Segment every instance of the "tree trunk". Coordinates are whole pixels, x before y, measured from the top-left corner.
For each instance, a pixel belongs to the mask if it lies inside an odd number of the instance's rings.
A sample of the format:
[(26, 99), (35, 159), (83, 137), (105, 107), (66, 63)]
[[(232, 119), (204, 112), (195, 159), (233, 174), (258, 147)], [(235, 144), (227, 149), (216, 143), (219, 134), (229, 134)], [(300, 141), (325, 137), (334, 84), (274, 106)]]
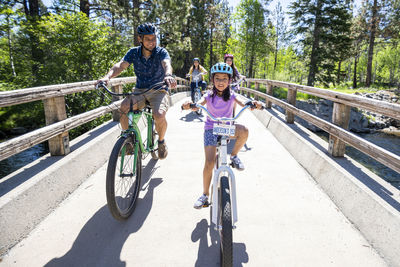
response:
[(354, 65), (353, 80), (353, 89), (357, 88), (357, 59), (358, 55), (355, 55), (354, 60)]
[(317, 58), (318, 56), (320, 32), (320, 17), (321, 15), (322, 1), (320, 0), (318, 1), (317, 2), (317, 8), (315, 16), (315, 23), (313, 35), (313, 42), (311, 56), (309, 72), (307, 84), (309, 86), (313, 86), (315, 81), (315, 76), (317, 72), (317, 64), (318, 60)]
[[(138, 40), (138, 36), (136, 28), (138, 27), (140, 23), (139, 12), (140, 0), (134, 0), (132, 1), (133, 7), (133, 20), (132, 24), (133, 28), (133, 34), (134, 44), (135, 46), (139, 46), (140, 44)], [(129, 12), (128, 9), (127, 7), (127, 12)]]
[[(210, 34), (210, 49), (209, 53), (210, 51), (209, 64), (210, 68), (214, 65), (212, 64), (213, 62), (212, 57), (213, 59), (213, 28), (211, 25)], [(211, 79), (211, 74), (210, 77)]]
[[(40, 81), (39, 69), (41, 64), (43, 64), (43, 52), (39, 47), (39, 38), (33, 33), (29, 33), (30, 42), (31, 48), (31, 54), (33, 62), (32, 67), (32, 72), (33, 78), (34, 76), (36, 80), (33, 85), (39, 85)], [(27, 6), (25, 1), (24, 4), (24, 8), (29, 8), (29, 10), (25, 10), (25, 14), (27, 15), (27, 19), (31, 24), (34, 28), (36, 28), (37, 22), (40, 17), (39, 10), (39, 4), (38, 0), (28, 0), (28, 4)]]
[(341, 70), (341, 61), (339, 61), (338, 65), (337, 80), (337, 84), (340, 84), (340, 80)]
[(278, 45), (278, 35), (275, 42), (276, 45), (275, 48), (274, 66), (274, 74), (275, 74), (277, 62)]
[(374, 0), (374, 3), (372, 9), (371, 28), (369, 42), (368, 59), (367, 68), (366, 87), (370, 87), (371, 83), (372, 64), (373, 56), (374, 42), (376, 29), (377, 15), (377, 0)]
[(11, 39), (10, 24), (10, 20), (8, 15), (7, 17), (7, 30), (8, 42), (9, 50), (10, 66), (12, 71), (12, 75), (15, 77), (16, 77), (16, 74), (13, 59), (12, 46)]
[(84, 13), (88, 18), (89, 16), (90, 8), (90, 4), (88, 0), (80, 0), (80, 12)]

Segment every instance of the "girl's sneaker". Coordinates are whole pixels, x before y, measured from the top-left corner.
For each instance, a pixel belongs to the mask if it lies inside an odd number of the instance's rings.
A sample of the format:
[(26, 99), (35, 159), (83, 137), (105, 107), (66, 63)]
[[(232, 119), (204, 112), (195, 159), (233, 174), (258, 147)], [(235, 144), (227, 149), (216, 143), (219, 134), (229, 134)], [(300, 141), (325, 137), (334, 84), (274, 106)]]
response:
[(201, 209), (203, 207), (208, 207), (209, 205), (208, 198), (204, 193), (203, 195), (199, 197), (199, 199), (195, 202), (194, 207), (194, 208), (199, 209)]
[(240, 159), (239, 159), (236, 154), (235, 156), (230, 158), (232, 162), (233, 163), (231, 163), (233, 167), (240, 171), (243, 171), (244, 170), (244, 166)]

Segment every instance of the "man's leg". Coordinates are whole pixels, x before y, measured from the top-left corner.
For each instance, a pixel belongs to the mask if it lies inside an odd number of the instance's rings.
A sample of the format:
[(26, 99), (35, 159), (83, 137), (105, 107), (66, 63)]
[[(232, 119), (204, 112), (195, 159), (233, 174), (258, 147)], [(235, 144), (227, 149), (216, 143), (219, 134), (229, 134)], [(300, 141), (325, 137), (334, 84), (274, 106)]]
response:
[(122, 130), (127, 130), (129, 126), (129, 124), (127, 114), (129, 111), (131, 102), (132, 100), (133, 110), (140, 109), (144, 107), (144, 98), (141, 96), (130, 96), (125, 98), (121, 104), (120, 113), (120, 122)]
[(159, 137), (158, 144), (158, 154), (160, 159), (164, 159), (168, 153), (168, 149), (164, 139), (166, 134), (167, 126), (166, 113), (168, 109), (169, 103), (169, 99), (168, 94), (162, 91), (155, 91), (151, 90), (148, 95), (146, 95), (147, 100), (149, 101), (151, 106), (155, 123), (155, 127)]

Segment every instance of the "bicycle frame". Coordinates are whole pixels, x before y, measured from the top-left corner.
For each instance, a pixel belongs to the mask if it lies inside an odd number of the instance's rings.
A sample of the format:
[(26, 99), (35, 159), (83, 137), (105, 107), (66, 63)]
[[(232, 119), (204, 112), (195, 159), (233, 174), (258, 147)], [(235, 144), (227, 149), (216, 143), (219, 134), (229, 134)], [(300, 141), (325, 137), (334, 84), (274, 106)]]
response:
[[(140, 146), (141, 151), (146, 152), (152, 152), (154, 145), (152, 142), (152, 138), (153, 130), (152, 128), (153, 124), (153, 118), (151, 113), (147, 111), (139, 110), (135, 110), (137, 111), (129, 111), (127, 115), (128, 117), (129, 125), (128, 130), (127, 130), (121, 134), (134, 133)], [(147, 124), (147, 138), (146, 147), (144, 146), (143, 141), (140, 130), (137, 124), (140, 119), (142, 116), (142, 114), (144, 114), (146, 118)]]

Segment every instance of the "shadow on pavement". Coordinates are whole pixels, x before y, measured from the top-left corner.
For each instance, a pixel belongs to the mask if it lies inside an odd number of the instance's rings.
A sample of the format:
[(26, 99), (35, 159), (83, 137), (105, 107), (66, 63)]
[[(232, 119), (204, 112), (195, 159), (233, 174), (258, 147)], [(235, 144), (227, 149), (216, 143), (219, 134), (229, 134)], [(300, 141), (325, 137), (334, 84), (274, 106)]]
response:
[[(194, 267), (201, 267), (205, 266), (209, 267), (216, 266), (220, 266), (220, 251), (219, 236), (213, 225), (209, 226), (206, 219), (202, 219), (196, 226), (191, 235), (192, 242), (199, 242), (198, 256)], [(242, 243), (233, 243), (233, 266), (243, 266), (243, 263), (247, 263), (249, 259), (248, 253), (246, 251), (246, 245)], [(208, 237), (210, 238), (210, 242), (208, 241)], [(209, 246), (209, 242), (211, 245)]]
[[(336, 158), (331, 156), (328, 152), (327, 148), (328, 144), (324, 146), (319, 143), (312, 138), (313, 133), (309, 132), (294, 124), (286, 125), (315, 147), (333, 160), (342, 167), (354, 177), (370, 189), (375, 193), (382, 199), (391, 206), (398, 211), (400, 211), (400, 204), (399, 200), (394, 197), (397, 192), (398, 188), (394, 186), (393, 191), (383, 186), (377, 181), (369, 176), (367, 173), (357, 166), (347, 158)], [(278, 113), (272, 110), (268, 110), (269, 113), (281, 121), (286, 124), (286, 122), (278, 114)]]
[(147, 191), (145, 194), (141, 191), (135, 211), (129, 219), (123, 222), (115, 220), (111, 215), (106, 204), (94, 214), (94, 215), (84, 226), (80, 232), (70, 250), (62, 257), (53, 259), (44, 266), (56, 266), (98, 266), (111, 266), (115, 267), (122, 266), (126, 266), (126, 262), (120, 260), (121, 251), (128, 237), (132, 234), (140, 230), (149, 214), (152, 209), (154, 189), (163, 182), (162, 178), (150, 178), (154, 172), (153, 168), (156, 161), (150, 159), (143, 172), (144, 177), (142, 185), (149, 181), (146, 185)]

